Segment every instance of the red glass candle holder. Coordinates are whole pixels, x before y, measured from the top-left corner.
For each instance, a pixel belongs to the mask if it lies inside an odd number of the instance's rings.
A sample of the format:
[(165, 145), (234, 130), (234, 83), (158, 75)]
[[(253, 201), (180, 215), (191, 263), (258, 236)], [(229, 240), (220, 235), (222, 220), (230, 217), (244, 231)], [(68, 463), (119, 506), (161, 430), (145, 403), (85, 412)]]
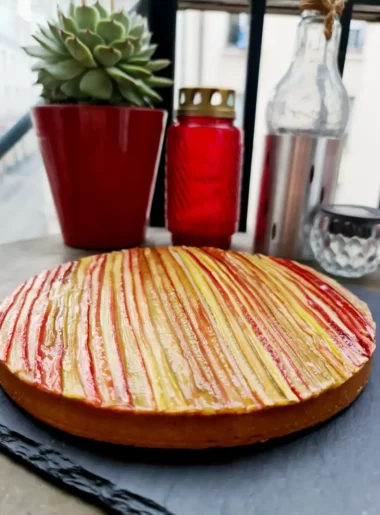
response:
[[(237, 229), (239, 210), (242, 144), (241, 131), (234, 126), (234, 92), (227, 90), (203, 89), (183, 89), (180, 93), (180, 108), (177, 121), (169, 128), (167, 139), (166, 160), (166, 222), (168, 230), (172, 233), (173, 245), (206, 246), (220, 247), (226, 249), (230, 247), (231, 237)], [(216, 94), (221, 102), (216, 105), (211, 104)]]

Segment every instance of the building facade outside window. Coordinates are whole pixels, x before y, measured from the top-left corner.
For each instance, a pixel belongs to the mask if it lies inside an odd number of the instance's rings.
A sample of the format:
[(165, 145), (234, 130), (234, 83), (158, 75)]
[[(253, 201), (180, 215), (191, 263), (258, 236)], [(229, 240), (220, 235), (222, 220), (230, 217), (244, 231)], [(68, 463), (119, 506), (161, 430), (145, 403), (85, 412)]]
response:
[(238, 14), (230, 14), (229, 26), (228, 41), (228, 46), (235, 47), (241, 49), (246, 49), (248, 46), (248, 29), (249, 31), (248, 15), (245, 13), (240, 13)]
[(365, 23), (360, 21), (352, 20), (350, 25), (350, 29), (347, 50), (348, 52), (361, 53), (363, 50), (365, 39)]

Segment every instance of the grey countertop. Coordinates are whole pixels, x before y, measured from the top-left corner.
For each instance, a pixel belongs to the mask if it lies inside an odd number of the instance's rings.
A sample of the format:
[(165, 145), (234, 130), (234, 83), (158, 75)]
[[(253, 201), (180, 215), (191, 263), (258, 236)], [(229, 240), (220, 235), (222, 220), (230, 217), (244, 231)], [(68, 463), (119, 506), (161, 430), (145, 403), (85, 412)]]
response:
[(6, 456), (0, 454), (0, 515), (99, 515), (104, 512), (98, 509), (76, 497), (67, 493), (59, 488), (44, 480), (21, 465), (16, 463)]
[[(0, 515), (67, 515), (84, 515), (91, 514), (96, 515), (103, 512), (94, 507), (54, 486), (5, 456), (0, 455)], [(53, 267), (63, 262), (94, 253), (68, 248), (62, 242), (61, 237), (55, 236), (40, 239), (21, 241), (0, 245), (0, 300), (8, 294), (21, 282), (47, 268)], [(169, 245), (169, 234), (163, 230), (151, 229), (148, 233), (146, 245)], [(364, 279), (346, 282), (346, 284), (354, 284), (358, 286), (371, 289), (380, 290), (380, 274), (376, 273)], [(233, 248), (250, 251), (250, 242), (248, 237), (240, 234), (234, 238)]]

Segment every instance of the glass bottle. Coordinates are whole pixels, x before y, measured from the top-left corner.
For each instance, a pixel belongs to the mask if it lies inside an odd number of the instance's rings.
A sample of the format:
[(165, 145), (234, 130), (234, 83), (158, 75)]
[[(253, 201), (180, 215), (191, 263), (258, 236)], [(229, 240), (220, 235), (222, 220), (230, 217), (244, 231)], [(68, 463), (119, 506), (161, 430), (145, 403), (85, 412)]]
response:
[(267, 107), (267, 122), (269, 133), (276, 135), (288, 134), (295, 135), (306, 135), (318, 137), (340, 138), (344, 134), (349, 116), (349, 99), (338, 69), (337, 60), (341, 30), (339, 19), (335, 18), (331, 39), (327, 41), (324, 32), (324, 15), (317, 11), (306, 10), (302, 13), (299, 25), (294, 58), (287, 72), (276, 86), (271, 99)]

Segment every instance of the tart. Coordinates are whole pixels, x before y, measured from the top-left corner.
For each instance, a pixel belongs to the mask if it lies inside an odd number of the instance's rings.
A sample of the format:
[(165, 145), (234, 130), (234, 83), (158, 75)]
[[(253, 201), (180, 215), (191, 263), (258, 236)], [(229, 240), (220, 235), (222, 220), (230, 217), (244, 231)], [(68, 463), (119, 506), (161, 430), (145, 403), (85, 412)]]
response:
[(207, 248), (170, 247), (166, 248), (139, 248), (84, 258), (41, 273), (23, 284), (0, 305), (0, 382), (10, 397), (33, 416), (55, 427), (76, 435), (102, 441), (146, 447), (200, 448), (249, 444), (301, 430), (327, 419), (347, 406), (356, 398), (368, 381), (375, 342), (375, 324), (366, 305), (334, 281), (298, 263), (264, 256)]

